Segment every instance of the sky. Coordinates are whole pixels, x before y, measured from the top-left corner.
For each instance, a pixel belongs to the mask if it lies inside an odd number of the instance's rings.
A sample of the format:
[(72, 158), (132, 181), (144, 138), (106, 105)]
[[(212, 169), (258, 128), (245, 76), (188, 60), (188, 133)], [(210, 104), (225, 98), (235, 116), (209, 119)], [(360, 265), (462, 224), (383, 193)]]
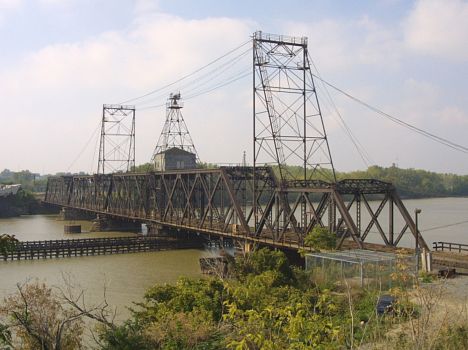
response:
[[(262, 1), (106, 0), (0, 0), (0, 169), (25, 170), (41, 173), (96, 171), (99, 129), (103, 104), (119, 103), (161, 88), (178, 80), (235, 48), (241, 47), (225, 59), (239, 57), (215, 79), (202, 81), (202, 74), (212, 67), (145, 98), (129, 102), (136, 104), (136, 164), (142, 164), (150, 160), (165, 120), (164, 104), (170, 92), (180, 92), (184, 101), (183, 115), (202, 161), (213, 163), (240, 163), (245, 150), (248, 162), (252, 162), (252, 80), (248, 75), (225, 86), (219, 84), (252, 67), (248, 41), (254, 31), (308, 37), (309, 53), (322, 78), (354, 96), (406, 122), (468, 148), (468, 0), (423, 1), (389, 0), (359, 1), (326, 1), (318, 0)], [(323, 86), (317, 85), (335, 168), (339, 171), (364, 169), (369, 165), (389, 166), (393, 164), (403, 168), (415, 168), (447, 173), (468, 174), (468, 154), (453, 150), (399, 126), (359, 105), (332, 89), (327, 90), (343, 119), (369, 156), (369, 161), (363, 161), (341, 125)]]

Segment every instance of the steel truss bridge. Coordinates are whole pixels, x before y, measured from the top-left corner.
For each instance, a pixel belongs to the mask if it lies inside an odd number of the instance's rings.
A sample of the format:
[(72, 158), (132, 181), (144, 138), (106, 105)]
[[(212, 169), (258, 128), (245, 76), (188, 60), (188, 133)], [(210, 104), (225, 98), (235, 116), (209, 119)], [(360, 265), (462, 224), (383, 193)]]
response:
[(283, 182), (279, 180), (271, 167), (258, 167), (251, 167), (222, 167), (214, 169), (202, 169), (141, 173), (100, 174), (85, 176), (63, 176), (49, 178), (45, 198), (46, 203), (90, 212), (116, 219), (125, 219), (165, 228), (182, 230), (216, 237), (231, 238), (240, 242), (251, 243), (298, 250), (304, 247), (304, 237), (315, 227), (327, 227), (339, 237), (338, 248), (349, 239), (362, 248), (372, 232), (372, 241), (394, 247), (398, 246), (406, 232), (414, 239), (418, 236), (420, 246), (427, 249), (427, 245), (421, 235), (393, 185), (379, 180), (361, 179), (344, 180), (332, 183), (316, 180)]

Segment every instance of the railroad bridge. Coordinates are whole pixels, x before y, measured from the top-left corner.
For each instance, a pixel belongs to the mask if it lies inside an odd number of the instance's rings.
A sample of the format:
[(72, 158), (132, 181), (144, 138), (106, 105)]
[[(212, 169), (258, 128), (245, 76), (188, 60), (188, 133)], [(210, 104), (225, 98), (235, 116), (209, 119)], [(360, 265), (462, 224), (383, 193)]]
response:
[[(406, 233), (412, 234), (423, 248), (428, 248), (393, 185), (373, 179), (352, 179), (337, 181), (327, 136), (309, 58), (307, 37), (292, 37), (256, 32), (252, 38), (253, 59), (252, 63), (253, 99), (253, 166), (222, 167), (211, 169), (158, 169), (163, 171), (134, 174), (135, 156), (135, 106), (104, 104), (97, 175), (85, 176), (65, 176), (49, 178), (45, 199), (46, 203), (93, 213), (103, 218), (130, 220), (147, 224), (151, 231), (174, 229), (218, 237), (225, 237), (249, 244), (256, 243), (282, 248), (299, 249), (304, 248), (304, 237), (315, 227), (327, 227), (339, 237), (338, 247), (348, 240), (361, 247), (370, 239), (370, 232), (387, 246), (396, 247)], [(176, 147), (196, 160), (198, 156), (181, 114), (181, 93), (170, 95), (167, 105), (166, 123), (153, 156), (154, 165), (161, 159), (163, 152)], [(128, 101), (148, 97), (152, 92)], [(185, 161), (172, 162), (178, 167)], [(293, 175), (291, 169), (299, 170)], [(125, 127), (124, 120), (130, 121)]]
[(338, 246), (342, 245), (345, 239), (351, 239), (361, 248), (371, 232), (377, 232), (383, 244), (396, 247), (406, 232), (419, 236), (420, 246), (427, 248), (412, 219), (392, 184), (376, 180), (344, 180), (333, 183), (322, 181), (297, 181), (281, 184), (271, 167), (245, 167), (222, 167), (214, 169), (199, 169), (163, 172), (109, 174), (103, 175), (53, 177), (49, 179), (45, 199), (46, 203), (82, 210), (111, 218), (130, 220), (147, 224), (150, 228), (161, 228), (176, 229), (218, 237), (230, 238), (247, 243), (257, 243), (274, 247), (295, 249), (304, 248), (304, 237), (316, 226), (327, 227), (340, 237)]

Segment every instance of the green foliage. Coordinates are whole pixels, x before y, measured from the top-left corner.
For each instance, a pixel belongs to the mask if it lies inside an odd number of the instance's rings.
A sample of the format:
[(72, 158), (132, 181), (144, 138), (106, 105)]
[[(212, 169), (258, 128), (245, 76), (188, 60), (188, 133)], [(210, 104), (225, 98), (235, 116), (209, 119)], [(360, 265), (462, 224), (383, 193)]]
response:
[(219, 165), (212, 163), (202, 162), (198, 162), (197, 164), (197, 168), (204, 169), (214, 169), (219, 168)]
[(212, 279), (205, 279), (193, 280), (181, 277), (175, 285), (167, 285), (155, 286), (146, 293), (144, 307), (151, 319), (156, 320), (163, 314), (169, 310), (175, 312), (190, 312), (195, 309), (204, 311), (210, 320), (217, 321), (221, 319), (224, 286), (220, 280)]
[(372, 166), (364, 171), (357, 171), (345, 173), (337, 173), (338, 180), (349, 178), (372, 178), (393, 183), (402, 196), (414, 198), (429, 197), (458, 196), (468, 196), (468, 175), (458, 175), (452, 174), (436, 173), (424, 170), (414, 169), (400, 169), (394, 165), (386, 168), (378, 166)]
[(426, 283), (432, 283), (434, 279), (434, 275), (430, 273), (422, 271), (419, 274), (419, 275), (421, 282)]
[(434, 349), (439, 350), (447, 350), (464, 349), (468, 349), (468, 325), (450, 325), (445, 329), (443, 329), (441, 333), (437, 339), (435, 344)]
[(38, 174), (33, 173), (28, 170), (25, 170), (17, 172), (13, 172), (5, 168), (0, 174), (0, 184), (21, 184), (23, 189), (34, 192), (45, 192), (47, 184), (47, 176), (42, 176)]
[[(458, 196), (468, 196), (468, 175), (458, 175), (454, 174), (438, 173), (417, 169), (402, 169), (395, 166), (385, 167), (374, 165), (365, 170), (354, 171), (350, 172), (336, 172), (336, 176), (337, 180), (350, 179), (375, 179), (387, 182), (393, 183), (399, 192), (404, 197), (418, 198), (431, 197)], [(289, 166), (286, 173), (293, 178), (303, 178), (302, 168), (297, 166)], [(324, 170), (315, 176), (316, 179), (331, 182), (333, 181), (333, 175), (331, 171)], [(279, 171), (277, 167), (273, 167), (276, 174), (279, 175)]]
[(137, 173), (145, 173), (149, 172), (154, 171), (154, 164), (150, 162), (142, 164), (141, 164), (137, 166), (133, 167), (132, 172)]
[(267, 248), (261, 248), (253, 254), (249, 254), (243, 257), (239, 257), (235, 262), (234, 269), (235, 274), (239, 280), (243, 280), (247, 277), (252, 275), (256, 276), (268, 271), (275, 272), (276, 280), (276, 285), (285, 283), (289, 281), (293, 278), (293, 273), (290, 265), (285, 255), (280, 251), (271, 250)]
[(24, 215), (39, 213), (44, 212), (45, 208), (41, 206), (40, 201), (35, 197), (33, 193), (27, 190), (21, 188), (16, 195), (12, 195), (5, 197), (0, 197), (0, 217), (6, 217)]
[(102, 344), (102, 350), (134, 350), (132, 349), (148, 350), (152, 349), (148, 343), (145, 338), (141, 333), (141, 327), (134, 325), (131, 321), (127, 321), (126, 323), (120, 326), (110, 329), (101, 328), (99, 337)]
[(319, 250), (332, 250), (336, 248), (336, 234), (331, 232), (325, 227), (319, 227), (317, 226), (305, 237), (304, 242), (305, 245), (313, 248)]
[(0, 252), (2, 255), (6, 255), (7, 253), (15, 250), (16, 242), (18, 242), (14, 235), (2, 234), (0, 236)]
[[(337, 349), (348, 346), (349, 340), (346, 335), (351, 323), (347, 296), (331, 289), (317, 289), (306, 271), (290, 267), (284, 253), (267, 249), (260, 249), (243, 257), (239, 257), (232, 265), (234, 279), (226, 280), (212, 278), (193, 280), (182, 277), (175, 285), (163, 285), (155, 286), (146, 293), (144, 302), (138, 305), (138, 309), (133, 311), (132, 319), (116, 329), (105, 329), (100, 336), (105, 345), (104, 349), (156, 349)], [(357, 318), (371, 322), (375, 307), (376, 295), (359, 293), (352, 296)], [(363, 335), (356, 330), (356, 337)]]

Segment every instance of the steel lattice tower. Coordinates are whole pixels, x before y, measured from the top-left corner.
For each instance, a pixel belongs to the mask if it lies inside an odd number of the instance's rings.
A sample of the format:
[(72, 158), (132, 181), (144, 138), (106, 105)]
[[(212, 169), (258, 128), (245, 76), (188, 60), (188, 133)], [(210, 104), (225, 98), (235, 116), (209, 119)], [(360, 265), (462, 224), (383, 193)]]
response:
[(152, 156), (153, 163), (156, 155), (174, 147), (187, 151), (196, 155), (197, 160), (199, 160), (198, 154), (182, 115), (181, 110), (183, 106), (180, 93), (174, 94), (171, 93), (166, 104), (166, 120), (162, 131)]
[[(254, 146), (254, 167), (262, 165), (278, 165), (280, 176), (283, 183), (292, 180), (306, 181), (321, 178), (336, 179), (331, 155), (313, 78), (310, 68), (307, 43), (307, 37), (296, 37), (280, 36), (259, 32), (254, 33), (253, 44)], [(300, 175), (296, 171), (293, 175), (285, 165), (300, 167)]]
[(119, 172), (126, 172), (131, 170), (135, 165), (135, 106), (109, 105), (103, 105), (103, 109), (101, 129), (100, 143), (98, 165), (98, 174), (114, 173)]

